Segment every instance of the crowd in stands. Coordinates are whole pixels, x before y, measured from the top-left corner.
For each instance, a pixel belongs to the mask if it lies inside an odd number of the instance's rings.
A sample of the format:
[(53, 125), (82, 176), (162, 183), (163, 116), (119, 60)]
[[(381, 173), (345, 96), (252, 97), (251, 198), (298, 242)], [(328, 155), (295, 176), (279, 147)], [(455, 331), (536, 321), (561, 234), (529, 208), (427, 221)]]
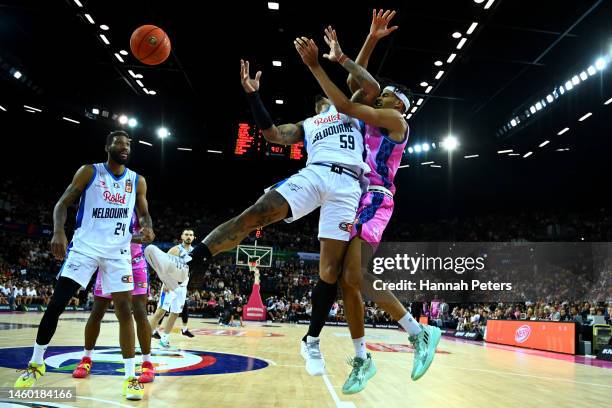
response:
[[(49, 247), (50, 235), (38, 226), (51, 225), (53, 203), (58, 191), (46, 185), (33, 186), (7, 180), (2, 182), (0, 194), (0, 305), (7, 304), (13, 308), (47, 304), (53, 292), (54, 278), (62, 264), (50, 255)], [(385, 235), (386, 240), (419, 242), (434, 241), (612, 241), (612, 217), (607, 210), (600, 210), (567, 215), (560, 212), (484, 216), (416, 222), (394, 219)], [(608, 272), (597, 283), (591, 302), (574, 303), (562, 300), (570, 298), (570, 292), (556, 291), (553, 296), (541, 296), (545, 283), (535, 279), (528, 289), (527, 300), (519, 303), (458, 305), (431, 318), (444, 326), (474, 330), (482, 329), (488, 319), (504, 318), (509, 319), (575, 321), (588, 322), (587, 316), (600, 314), (610, 321), (612, 291)], [(310, 301), (311, 290), (318, 278), (318, 265), (316, 261), (305, 261), (295, 256), (273, 257), (271, 268), (261, 268), (261, 291), (270, 320), (285, 322), (308, 320), (312, 307)], [(245, 304), (252, 290), (253, 277), (247, 268), (235, 266), (235, 255), (229, 253), (219, 257), (204, 270), (193, 271), (189, 286), (187, 306), (191, 314), (215, 318), (225, 310)], [(200, 238), (225, 219), (238, 213), (239, 209), (209, 211), (194, 202), (176, 201), (171, 204), (149, 200), (158, 242), (174, 242), (184, 227), (193, 227)], [(274, 246), (274, 251), (318, 252), (316, 216), (312, 216), (294, 225), (281, 224), (265, 228), (258, 238), (258, 245)], [(367, 301), (365, 308), (366, 322), (384, 324), (392, 322), (390, 316), (373, 303)], [(151, 272), (149, 307), (151, 311), (156, 307), (161, 284)], [(88, 308), (94, 299), (89, 290), (80, 292), (70, 303)], [(340, 298), (330, 312), (329, 321), (345, 322), (343, 304)], [(588, 284), (567, 275), (555, 275), (555, 279), (568, 283), (563, 289)], [(27, 228), (17, 231), (6, 226), (23, 223)], [(66, 230), (71, 231), (73, 217), (69, 215)], [(413, 314), (429, 313), (427, 309), (415, 311), (413, 305)], [(253, 233), (244, 243), (252, 243), (256, 238)]]

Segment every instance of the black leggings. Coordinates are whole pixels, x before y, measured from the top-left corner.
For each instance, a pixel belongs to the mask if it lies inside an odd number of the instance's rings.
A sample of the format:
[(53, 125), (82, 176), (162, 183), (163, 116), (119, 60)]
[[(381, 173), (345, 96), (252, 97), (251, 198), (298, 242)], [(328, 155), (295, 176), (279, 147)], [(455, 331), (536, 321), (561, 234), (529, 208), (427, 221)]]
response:
[(54, 292), (41, 320), (37, 333), (36, 342), (39, 345), (45, 345), (49, 344), (56, 330), (59, 318), (60, 315), (64, 312), (65, 308), (81, 286), (80, 284), (69, 278), (64, 277), (60, 277), (55, 287)]
[(181, 313), (181, 318), (184, 326), (186, 326), (188, 322), (188, 318), (189, 314), (187, 305), (185, 304)]

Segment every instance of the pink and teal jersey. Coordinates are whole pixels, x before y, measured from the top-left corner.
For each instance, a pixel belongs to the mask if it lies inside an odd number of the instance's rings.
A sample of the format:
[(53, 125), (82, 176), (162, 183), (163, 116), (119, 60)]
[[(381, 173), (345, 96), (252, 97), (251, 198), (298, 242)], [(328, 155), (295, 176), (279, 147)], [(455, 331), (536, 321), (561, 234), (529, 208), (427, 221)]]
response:
[(405, 147), (408, 141), (408, 128), (402, 142), (396, 142), (389, 138), (387, 130), (366, 124), (365, 129), (365, 138), (367, 155), (366, 162), (369, 166), (371, 170), (367, 175), (371, 186), (381, 186), (387, 188), (393, 195), (395, 192), (394, 179), (402, 159)]
[[(394, 206), (393, 195), (395, 191), (394, 178), (399, 167), (408, 138), (408, 128), (402, 142), (396, 142), (389, 138), (386, 130), (366, 124), (364, 133), (367, 150), (366, 162), (372, 171), (367, 175), (369, 182), (369, 190), (361, 196), (355, 223), (351, 233), (351, 239), (357, 236), (376, 247), (382, 239), (382, 235), (392, 215)], [(376, 189), (376, 187), (384, 187), (384, 189)]]

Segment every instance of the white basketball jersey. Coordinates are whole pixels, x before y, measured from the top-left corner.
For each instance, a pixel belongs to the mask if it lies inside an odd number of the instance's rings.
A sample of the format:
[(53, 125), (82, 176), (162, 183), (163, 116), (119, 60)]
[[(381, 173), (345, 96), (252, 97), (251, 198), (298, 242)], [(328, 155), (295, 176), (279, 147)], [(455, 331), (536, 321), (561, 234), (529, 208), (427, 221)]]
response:
[(105, 163), (98, 163), (93, 165), (94, 169), (94, 175), (81, 195), (76, 222), (76, 229), (69, 248), (81, 254), (109, 259), (130, 259), (131, 255), (130, 246), (132, 235), (130, 231), (130, 224), (136, 200), (136, 191), (138, 179), (138, 174), (127, 168), (121, 176), (117, 177), (108, 170)]
[(367, 171), (370, 170), (364, 162), (365, 156), (364, 136), (359, 121), (337, 111), (332, 105), (327, 111), (303, 121), (304, 141), (307, 153), (307, 165), (314, 163), (333, 163), (359, 167)]

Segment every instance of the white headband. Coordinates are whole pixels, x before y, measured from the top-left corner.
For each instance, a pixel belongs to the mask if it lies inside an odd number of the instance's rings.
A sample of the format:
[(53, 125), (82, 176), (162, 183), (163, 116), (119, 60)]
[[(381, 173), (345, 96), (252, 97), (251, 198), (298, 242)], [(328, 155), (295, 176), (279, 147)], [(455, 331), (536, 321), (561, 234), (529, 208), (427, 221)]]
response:
[(387, 86), (383, 89), (383, 93), (385, 91), (389, 91), (395, 94), (396, 97), (402, 101), (405, 107), (405, 109), (404, 113), (408, 111), (410, 106), (409, 98), (396, 87), (394, 86)]

